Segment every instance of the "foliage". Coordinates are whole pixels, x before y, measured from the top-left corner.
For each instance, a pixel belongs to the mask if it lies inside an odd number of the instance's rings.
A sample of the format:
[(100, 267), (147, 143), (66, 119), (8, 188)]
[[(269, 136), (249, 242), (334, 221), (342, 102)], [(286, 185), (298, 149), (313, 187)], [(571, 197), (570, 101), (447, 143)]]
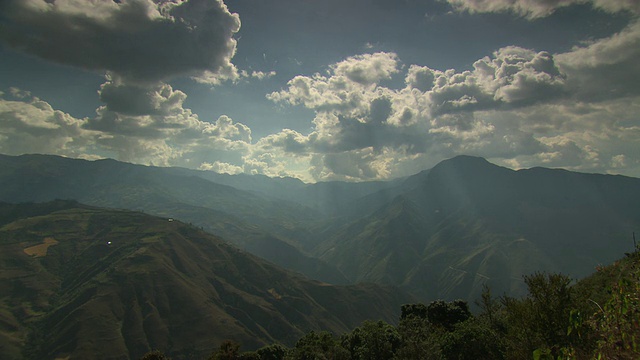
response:
[(234, 341), (230, 340), (225, 340), (219, 347), (207, 360), (235, 360), (240, 359), (240, 344)]
[[(601, 310), (595, 316), (591, 323), (598, 337), (597, 346), (595, 357), (601, 359), (615, 358), (620, 359), (640, 359), (640, 267), (636, 259), (628, 277), (620, 279), (611, 289), (611, 296)], [(633, 257), (638, 258), (639, 254), (635, 253)]]
[(439, 326), (449, 331), (451, 331), (455, 325), (468, 319), (472, 316), (468, 306), (467, 302), (462, 300), (456, 300), (452, 302), (446, 302), (442, 300), (438, 300), (430, 303), (427, 309), (427, 317), (430, 323), (435, 326)]
[(560, 356), (564, 348), (568, 348), (572, 343), (572, 337), (568, 330), (571, 326), (571, 311), (575, 308), (572, 295), (571, 279), (561, 274), (550, 274), (536, 273), (530, 276), (525, 276), (524, 280), (527, 285), (529, 293), (525, 299), (516, 299), (508, 297), (503, 297), (503, 304), (507, 318), (509, 342), (507, 352), (509, 357), (529, 357), (534, 351), (539, 350), (536, 354), (548, 353), (553, 358)]
[(148, 352), (139, 359), (142, 360), (171, 360), (171, 358), (167, 356), (163, 353), (162, 352), (157, 350), (153, 350), (153, 351)]
[[(387, 360), (491, 360), (522, 359), (545, 360), (576, 359), (640, 359), (640, 253), (634, 253), (612, 266), (600, 269), (594, 278), (584, 280), (576, 287), (568, 276), (557, 274), (535, 273), (523, 279), (528, 289), (528, 295), (522, 298), (505, 297), (493, 298), (490, 288), (485, 287), (477, 304), (480, 310), (474, 317), (465, 301), (459, 300), (448, 302), (441, 300), (431, 302), (427, 305), (419, 303), (402, 305), (400, 318), (397, 327), (382, 321), (366, 321), (352, 331), (337, 338), (328, 332), (310, 332), (299, 339), (292, 349), (276, 343), (251, 352), (240, 353), (240, 344), (226, 340), (211, 356), (209, 360), (229, 359), (250, 360), (359, 360), (367, 359)], [(154, 352), (145, 355), (144, 360), (166, 359), (162, 353)], [(607, 291), (601, 290), (604, 284), (609, 284)]]
[(375, 322), (369, 321), (365, 321), (361, 326), (355, 329), (349, 334), (342, 337), (342, 346), (349, 351), (351, 359), (355, 360), (376, 359), (384, 360), (393, 358), (395, 352), (401, 343), (401, 339), (396, 328), (382, 321)]
[(256, 351), (257, 355), (258, 355), (260, 360), (279, 360), (284, 358), (287, 353), (288, 349), (284, 346), (280, 344), (273, 344), (261, 348)]
[(504, 358), (501, 336), (498, 332), (491, 328), (491, 324), (484, 319), (472, 317), (465, 321), (456, 324), (453, 331), (448, 332), (442, 337), (440, 346), (442, 353), (446, 359), (473, 360), (480, 360), (484, 359), (489, 360), (498, 360)]
[(437, 360), (442, 359), (439, 342), (435, 331), (433, 327), (428, 321), (426, 317), (426, 306), (423, 304), (413, 304), (412, 308), (424, 308), (425, 311), (406, 313), (404, 310), (407, 305), (403, 306), (403, 310), (401, 319), (397, 327), (401, 340), (401, 344), (396, 353), (395, 359), (400, 360)]
[(335, 339), (331, 333), (327, 332), (317, 332), (311, 331), (304, 336), (299, 340), (286, 358), (286, 359), (297, 360), (349, 360), (349, 352), (341, 346), (339, 342)]

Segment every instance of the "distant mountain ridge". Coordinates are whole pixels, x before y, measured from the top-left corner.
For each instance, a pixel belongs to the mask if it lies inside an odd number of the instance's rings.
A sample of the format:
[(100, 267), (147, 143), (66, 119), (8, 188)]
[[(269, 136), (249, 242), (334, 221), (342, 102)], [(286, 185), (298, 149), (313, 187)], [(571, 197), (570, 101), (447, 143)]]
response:
[(396, 289), (374, 285), (337, 287), (311, 280), (284, 270), (229, 245), (222, 240), (181, 222), (130, 211), (95, 208), (68, 201), (59, 201), (37, 204), (0, 204), (0, 292), (4, 298), (0, 305), (0, 344), (3, 359), (46, 359), (63, 358), (94, 359), (109, 358), (136, 359), (152, 349), (159, 349), (178, 358), (205, 357), (225, 339), (240, 341), (249, 349), (277, 341), (291, 346), (300, 336), (311, 330), (347, 331), (369, 318), (394, 322), (398, 319), (400, 305), (412, 299)]
[[(440, 163), (428, 172), (406, 180), (404, 189), (398, 191), (399, 195), (376, 211), (344, 226), (316, 249), (315, 254), (328, 263), (336, 265), (354, 281), (369, 281), (399, 284), (425, 298), (477, 298), (485, 282), (501, 293), (520, 294), (525, 291), (521, 276), (536, 271), (562, 272), (578, 278), (591, 273), (596, 265), (613, 261), (626, 251), (633, 249), (631, 234), (640, 228), (640, 180), (621, 176), (573, 173), (568, 171), (538, 168), (516, 171), (494, 165), (481, 158), (461, 156)], [(353, 248), (369, 257), (354, 261)], [(396, 261), (388, 270), (381, 270), (381, 264)], [(405, 213), (396, 217), (400, 209)]]
[(455, 157), (413, 176), (388, 182), (305, 184), (295, 179), (224, 175), (187, 169), (151, 167), (121, 163), (113, 160), (87, 161), (40, 155), (27, 155), (19, 157), (0, 156), (0, 201), (38, 201), (69, 197), (92, 205), (139, 210), (191, 222), (254, 254), (311, 277), (334, 283), (373, 282), (398, 285), (427, 301), (439, 298), (476, 300), (484, 284), (490, 284), (496, 291), (516, 295), (524, 292), (523, 275), (536, 271), (562, 272), (574, 277), (586, 276), (596, 265), (609, 263), (632, 248), (631, 233), (640, 231), (640, 179), (621, 176), (577, 173), (564, 170), (535, 168), (516, 171), (495, 165), (482, 158), (467, 156)]
[[(316, 279), (338, 283), (346, 283), (344, 276), (334, 268), (304, 254), (291, 244), (291, 238), (310, 237), (313, 233), (309, 230), (318, 220), (319, 212), (303, 205), (267, 196), (259, 191), (244, 191), (228, 185), (218, 183), (205, 179), (219, 174), (178, 168), (160, 168), (124, 163), (109, 159), (90, 161), (46, 155), (25, 155), (16, 157), (0, 155), (0, 201), (13, 202), (38, 202), (59, 199), (73, 199), (89, 205), (145, 211), (154, 215), (174, 217), (194, 224), (260, 256)], [(287, 250), (280, 255), (269, 251), (269, 246)], [(292, 262), (291, 257), (303, 260)]]

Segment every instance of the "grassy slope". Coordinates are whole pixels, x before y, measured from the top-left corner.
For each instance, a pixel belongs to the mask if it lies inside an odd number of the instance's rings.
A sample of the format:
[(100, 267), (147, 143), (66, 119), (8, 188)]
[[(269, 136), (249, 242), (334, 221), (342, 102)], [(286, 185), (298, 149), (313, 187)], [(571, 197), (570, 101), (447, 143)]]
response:
[[(0, 230), (0, 336), (0, 347), (7, 358), (20, 358), (20, 350), (24, 345), (32, 358), (49, 358), (69, 356), (80, 359), (104, 358), (106, 354), (115, 359), (137, 358), (153, 347), (174, 354), (205, 354), (225, 339), (234, 339), (251, 348), (276, 341), (291, 345), (299, 336), (312, 329), (344, 332), (360, 324), (364, 319), (379, 318), (392, 322), (396, 320), (401, 303), (410, 300), (396, 291), (372, 285), (337, 287), (305, 279), (241, 251), (206, 233), (183, 223), (134, 212), (98, 209), (70, 203), (58, 202), (47, 212), (44, 205), (22, 218), (6, 218)], [(54, 238), (58, 243), (49, 247), (45, 257), (31, 257), (23, 250), (42, 243), (45, 238)], [(27, 340), (30, 327), (35, 330)]]

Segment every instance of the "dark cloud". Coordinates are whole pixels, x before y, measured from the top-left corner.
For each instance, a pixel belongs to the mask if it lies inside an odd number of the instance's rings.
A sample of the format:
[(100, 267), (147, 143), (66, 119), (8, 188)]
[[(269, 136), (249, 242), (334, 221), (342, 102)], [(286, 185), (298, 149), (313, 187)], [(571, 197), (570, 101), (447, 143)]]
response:
[(110, 111), (119, 113), (125, 115), (172, 115), (182, 111), (182, 105), (187, 95), (180, 91), (174, 91), (168, 84), (162, 84), (155, 86), (147, 86), (129, 85), (116, 81), (108, 81), (101, 85), (99, 92), (100, 99), (106, 104), (106, 108)]
[(640, 95), (640, 60), (640, 21), (636, 20), (621, 32), (609, 37), (592, 42), (586, 46), (576, 48), (568, 52), (556, 56), (562, 71), (568, 75), (567, 81), (574, 98), (581, 101), (598, 101)]
[(1, 40), (18, 50), (57, 62), (91, 70), (109, 71), (131, 82), (154, 82), (179, 75), (198, 75), (206, 71), (214, 73), (232, 67), (230, 60), (235, 53), (236, 43), (232, 36), (241, 28), (238, 15), (229, 13), (225, 4), (220, 0), (157, 1), (145, 0), (125, 0), (118, 2), (107, 1), (69, 0), (46, 1), (42, 0), (4, 0), (0, 5)]
[(463, 11), (484, 13), (501, 12), (510, 12), (526, 18), (533, 19), (544, 17), (554, 13), (557, 9), (573, 5), (589, 3), (595, 8), (610, 12), (628, 11), (640, 13), (640, 3), (636, 0), (445, 0), (450, 4), (458, 11)]

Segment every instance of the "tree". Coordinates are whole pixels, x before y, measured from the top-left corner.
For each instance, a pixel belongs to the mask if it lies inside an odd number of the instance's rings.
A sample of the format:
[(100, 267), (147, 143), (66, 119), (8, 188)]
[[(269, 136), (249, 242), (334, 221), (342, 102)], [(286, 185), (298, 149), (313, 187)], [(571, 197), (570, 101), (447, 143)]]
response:
[(240, 344), (232, 340), (224, 340), (220, 346), (207, 360), (235, 360), (240, 359), (240, 354), (239, 350), (240, 348)]
[(466, 301), (461, 300), (457, 300), (450, 302), (446, 302), (442, 300), (437, 300), (430, 303), (427, 308), (427, 317), (429, 322), (435, 326), (441, 327), (448, 331), (453, 330), (453, 326), (456, 324), (466, 320), (472, 316)]
[(593, 357), (598, 358), (635, 359), (640, 358), (640, 267), (639, 263), (640, 257), (636, 251), (634, 261), (631, 267), (630, 276), (621, 279), (611, 287), (611, 294), (608, 300), (591, 322), (598, 338), (596, 352)]
[(384, 360), (385, 359), (393, 359), (395, 351), (399, 348), (401, 341), (400, 336), (394, 327), (382, 321), (375, 322), (371, 321), (365, 321), (361, 326), (355, 329), (350, 333), (342, 337), (342, 346), (349, 351), (351, 359), (355, 360), (374, 359)]
[(436, 331), (427, 319), (427, 307), (423, 304), (413, 304), (411, 305), (403, 305), (402, 309), (401, 318), (397, 328), (401, 341), (400, 346), (396, 352), (395, 359), (400, 360), (439, 360), (443, 358), (440, 350), (440, 346), (436, 335)]
[(539, 354), (547, 354), (555, 359), (562, 354), (563, 350), (570, 347), (573, 336), (566, 333), (571, 326), (571, 312), (575, 308), (572, 296), (571, 279), (561, 274), (552, 274), (536, 273), (529, 276), (524, 276), (524, 280), (528, 287), (528, 296), (523, 299), (516, 299), (504, 296), (502, 302), (505, 310), (508, 339), (508, 357), (530, 357), (535, 350)]
[(427, 306), (421, 303), (415, 304), (408, 304), (402, 305), (401, 310), (401, 321), (407, 319), (411, 318), (426, 319), (427, 317)]
[(259, 348), (256, 352), (261, 360), (283, 360), (288, 351), (288, 349), (282, 345), (278, 344), (274, 344)]
[(162, 351), (155, 350), (148, 352), (139, 359), (142, 360), (172, 360), (161, 352)]
[(296, 345), (287, 356), (287, 359), (298, 360), (349, 360), (349, 354), (347, 350), (341, 347), (331, 333), (325, 331), (317, 333), (313, 331), (311, 331), (297, 341)]
[(495, 360), (504, 359), (503, 347), (500, 334), (492, 329), (491, 324), (484, 318), (476, 318), (472, 317), (464, 321), (457, 323), (452, 331), (444, 333), (441, 339), (440, 344), (441, 351), (445, 358), (449, 359), (466, 360)]

